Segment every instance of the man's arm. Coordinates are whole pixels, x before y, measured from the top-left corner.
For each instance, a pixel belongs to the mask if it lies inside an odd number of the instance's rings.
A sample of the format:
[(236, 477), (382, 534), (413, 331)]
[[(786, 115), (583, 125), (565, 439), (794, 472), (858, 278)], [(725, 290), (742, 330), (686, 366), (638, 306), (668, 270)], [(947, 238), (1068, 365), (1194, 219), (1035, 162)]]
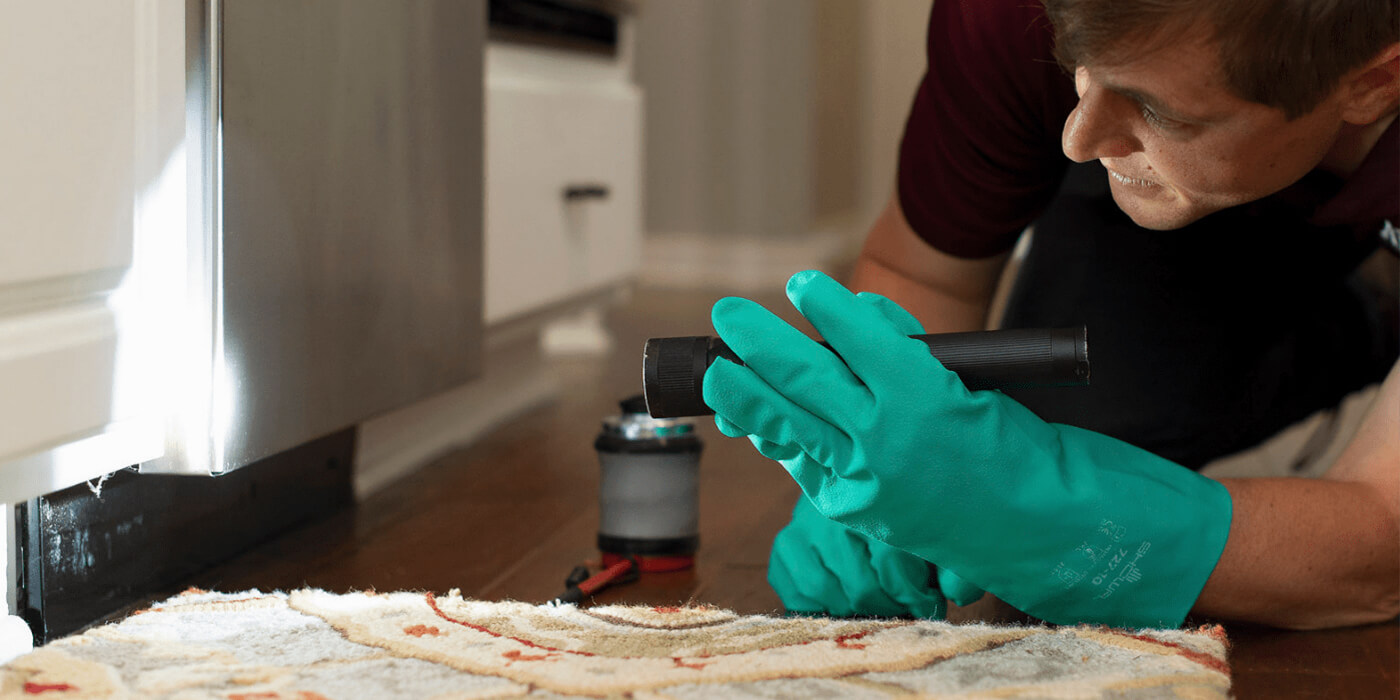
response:
[(1353, 625), (1388, 620), (1400, 613), (1400, 364), (1395, 365), (1357, 433), (1331, 470), (1321, 479), (1282, 478), (1221, 480), (1233, 496), (1234, 516), (1226, 548), (1193, 610), (1204, 615), (1303, 629)]
[(917, 235), (906, 220), (895, 194), (872, 226), (855, 267), (850, 286), (852, 290), (876, 292), (890, 298), (915, 315), (929, 333), (981, 330), (985, 327), (988, 310), (1009, 253), (983, 259), (962, 259), (940, 252)]

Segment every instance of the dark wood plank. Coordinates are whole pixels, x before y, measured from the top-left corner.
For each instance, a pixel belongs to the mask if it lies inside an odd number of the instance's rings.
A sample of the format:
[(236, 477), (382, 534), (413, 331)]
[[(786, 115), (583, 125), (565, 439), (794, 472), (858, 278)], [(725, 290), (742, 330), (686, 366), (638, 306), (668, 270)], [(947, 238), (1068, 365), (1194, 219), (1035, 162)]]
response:
[(1324, 674), (1246, 671), (1234, 671), (1232, 681), (1232, 693), (1241, 700), (1289, 698), (1350, 699), (1383, 700), (1400, 696), (1393, 681), (1375, 676), (1341, 676)]
[(1232, 640), (1230, 662), (1234, 673), (1237, 696), (1243, 698), (1299, 697), (1342, 697), (1371, 698), (1400, 697), (1396, 676), (1400, 660), (1400, 625), (1392, 622), (1368, 626), (1300, 632), (1245, 625), (1226, 625)]
[[(1331, 675), (1379, 675), (1394, 679), (1394, 669), (1381, 662), (1388, 656), (1393, 658), (1395, 641), (1400, 630), (1394, 623), (1377, 625), (1303, 632), (1280, 630), (1248, 625), (1226, 625), (1237, 644), (1231, 659), (1237, 668), (1253, 671), (1287, 673), (1309, 672)], [(1318, 666), (1317, 658), (1324, 655), (1331, 658), (1325, 666)]]

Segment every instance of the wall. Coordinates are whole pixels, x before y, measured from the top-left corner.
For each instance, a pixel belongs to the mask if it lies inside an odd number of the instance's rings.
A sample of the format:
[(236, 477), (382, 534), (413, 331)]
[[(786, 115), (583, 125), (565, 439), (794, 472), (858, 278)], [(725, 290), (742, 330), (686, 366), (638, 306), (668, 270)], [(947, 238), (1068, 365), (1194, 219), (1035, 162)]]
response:
[[(864, 118), (861, 129), (861, 215), (867, 226), (893, 193), (899, 143), (914, 93), (927, 65), (925, 48), (930, 2), (913, 2), (906, 0), (868, 0), (859, 3), (865, 12), (861, 32), (861, 54)], [(826, 2), (846, 2), (850, 0), (822, 0)]]
[(809, 143), (814, 5), (806, 0), (776, 0), (758, 3), (741, 0), (709, 0), (705, 2), (658, 2), (645, 5), (639, 19), (636, 75), (647, 96), (646, 171), (651, 185), (646, 208), (647, 230), (673, 232), (719, 232), (749, 236), (787, 236), (798, 232), (810, 207), (810, 189), (804, 181), (810, 159)]
[(892, 189), (896, 148), (912, 94), (924, 67), (923, 42), (929, 3), (904, 0), (777, 0), (761, 3), (719, 0), (705, 3), (649, 3), (644, 6), (638, 29), (637, 79), (647, 96), (645, 250), (644, 283), (669, 286), (725, 285), (753, 289), (781, 282), (792, 270), (849, 258)]
[(812, 117), (814, 128), (812, 143), (814, 160), (811, 177), (815, 198), (811, 216), (817, 220), (838, 220), (863, 206), (864, 155), (867, 148), (863, 142), (867, 119), (865, 89), (868, 82), (862, 55), (867, 27), (868, 7), (845, 0), (820, 0), (816, 5), (816, 20), (814, 28)]

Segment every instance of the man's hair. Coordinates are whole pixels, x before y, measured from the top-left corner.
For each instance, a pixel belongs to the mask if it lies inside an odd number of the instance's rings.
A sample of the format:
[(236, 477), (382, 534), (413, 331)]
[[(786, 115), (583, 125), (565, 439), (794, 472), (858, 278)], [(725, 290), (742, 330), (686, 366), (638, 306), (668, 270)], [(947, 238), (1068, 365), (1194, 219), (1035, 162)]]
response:
[(1343, 76), (1400, 39), (1400, 0), (1043, 0), (1054, 29), (1056, 58), (1068, 70), (1097, 62), (1112, 64), (1180, 39), (1185, 31), (1197, 26), (1209, 27), (1218, 46), (1222, 71), (1227, 84), (1238, 97), (1283, 110), (1290, 120), (1313, 110), (1339, 83)]

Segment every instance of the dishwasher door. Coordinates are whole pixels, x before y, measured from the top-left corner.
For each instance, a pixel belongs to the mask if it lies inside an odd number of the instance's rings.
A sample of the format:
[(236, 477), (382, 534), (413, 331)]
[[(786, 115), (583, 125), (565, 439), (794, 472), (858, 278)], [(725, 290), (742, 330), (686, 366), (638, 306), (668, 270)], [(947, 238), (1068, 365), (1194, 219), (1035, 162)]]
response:
[(142, 471), (208, 474), (228, 471), (470, 380), (481, 363), (483, 181), (483, 60), (486, 7), (481, 0), (187, 0), (187, 41), (191, 211), (194, 302), (207, 310), (208, 354), (206, 398), (189, 398), (168, 439), (167, 456)]

